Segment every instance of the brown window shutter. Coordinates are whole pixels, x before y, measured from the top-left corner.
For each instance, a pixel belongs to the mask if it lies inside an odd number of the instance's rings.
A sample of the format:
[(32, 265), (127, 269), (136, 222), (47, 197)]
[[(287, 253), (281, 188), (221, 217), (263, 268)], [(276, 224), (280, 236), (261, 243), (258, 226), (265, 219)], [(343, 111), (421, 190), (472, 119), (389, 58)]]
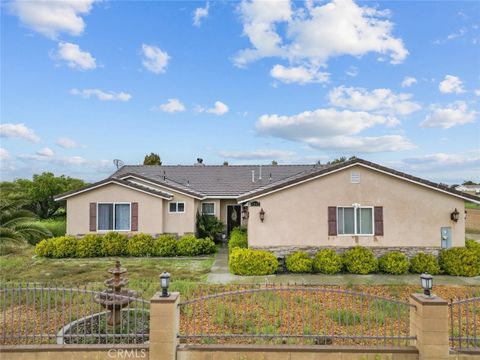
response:
[(374, 231), (375, 235), (379, 236), (383, 236), (384, 235), (384, 231), (383, 212), (383, 207), (381, 206), (377, 206), (375, 207), (374, 208)]
[(135, 202), (131, 204), (131, 231), (138, 231), (138, 202)]
[(90, 203), (89, 218), (89, 231), (96, 231), (97, 229), (97, 204), (95, 203)]
[(337, 210), (335, 206), (329, 206), (328, 209), (328, 235), (333, 235), (333, 236), (337, 235)]

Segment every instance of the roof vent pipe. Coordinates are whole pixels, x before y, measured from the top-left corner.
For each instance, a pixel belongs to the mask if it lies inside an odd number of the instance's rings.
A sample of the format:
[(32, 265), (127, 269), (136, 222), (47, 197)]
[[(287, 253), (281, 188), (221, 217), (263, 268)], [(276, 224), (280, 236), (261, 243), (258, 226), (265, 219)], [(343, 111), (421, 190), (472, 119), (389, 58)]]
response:
[(259, 168), (259, 180), (262, 180), (262, 165), (260, 165)]
[(164, 170), (163, 175), (163, 181), (166, 182), (166, 174)]
[(272, 181), (272, 173), (270, 173), (269, 176), (269, 182)]
[(255, 170), (253, 170), (251, 171), (252, 175), (252, 182), (255, 182)]

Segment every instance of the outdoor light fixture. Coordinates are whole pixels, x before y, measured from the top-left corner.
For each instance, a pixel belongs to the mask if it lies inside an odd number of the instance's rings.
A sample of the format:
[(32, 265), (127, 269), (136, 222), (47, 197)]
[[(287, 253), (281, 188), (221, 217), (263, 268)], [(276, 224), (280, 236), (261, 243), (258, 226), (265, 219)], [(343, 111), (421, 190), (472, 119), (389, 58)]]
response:
[(459, 212), (456, 207), (455, 209), (450, 215), (451, 220), (455, 222), (458, 222), (459, 218)]
[(249, 216), (249, 212), (248, 207), (244, 206), (242, 209), (242, 218), (243, 220), (247, 220)]
[(168, 297), (169, 295), (168, 290), (170, 282), (170, 274), (167, 272), (163, 272), (160, 276), (160, 284), (162, 291), (161, 297)]
[(432, 297), (431, 292), (433, 285), (433, 278), (430, 274), (424, 273), (420, 276), (421, 281), (421, 285), (424, 291), (424, 295), (427, 297)]
[(264, 212), (263, 207), (259, 213), (259, 215), (261, 222), (264, 222), (265, 216), (265, 210)]

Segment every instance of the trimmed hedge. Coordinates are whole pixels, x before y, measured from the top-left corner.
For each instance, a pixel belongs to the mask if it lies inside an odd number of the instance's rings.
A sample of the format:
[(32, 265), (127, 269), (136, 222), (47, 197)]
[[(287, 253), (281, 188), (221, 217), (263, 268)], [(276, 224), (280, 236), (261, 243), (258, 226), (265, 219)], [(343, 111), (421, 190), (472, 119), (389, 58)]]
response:
[(480, 258), (475, 250), (471, 248), (461, 247), (456, 247), (445, 250), (442, 250), (440, 254), (439, 261), (441, 267), (444, 272), (449, 275), (462, 276), (466, 276), (471, 277), (480, 275)]
[(71, 258), (75, 257), (80, 258), (110, 256), (135, 256), (139, 257), (150, 256), (160, 256), (164, 257), (179, 256), (192, 256), (204, 254), (211, 254), (216, 252), (216, 246), (212, 239), (208, 238), (202, 239), (198, 239), (191, 235), (184, 236), (178, 241), (174, 235), (164, 234), (155, 239), (151, 235), (140, 233), (128, 238), (127, 235), (115, 232), (109, 232), (104, 235), (90, 234), (84, 236), (80, 238), (76, 238), (72, 236), (63, 236), (43, 240), (38, 243), (35, 248), (35, 254), (42, 257), (65, 258)]
[(335, 274), (341, 272), (343, 268), (343, 264), (342, 257), (336, 253), (333, 249), (322, 249), (316, 253), (313, 262), (313, 267), (314, 271), (319, 273), (326, 274)]
[(302, 251), (298, 251), (290, 255), (286, 259), (286, 266), (288, 271), (295, 273), (308, 273), (312, 272), (313, 266), (313, 261), (306, 252)]
[(355, 247), (346, 251), (343, 256), (343, 260), (346, 270), (351, 273), (356, 274), (360, 274), (364, 275), (378, 271), (378, 261), (371, 250), (360, 246)]
[(267, 275), (274, 274), (278, 267), (278, 262), (275, 256), (271, 253), (267, 251), (239, 248), (234, 248), (229, 255), (229, 268), (231, 273), (238, 275)]
[(480, 242), (478, 242), (472, 239), (467, 239), (465, 242), (465, 247), (475, 252), (478, 257), (480, 258)]
[(427, 273), (433, 275), (440, 274), (441, 270), (437, 259), (434, 255), (421, 252), (418, 252), (410, 261), (410, 272), (415, 273)]
[(378, 263), (380, 271), (387, 274), (392, 274), (397, 275), (409, 273), (408, 272), (410, 264), (408, 258), (402, 253), (397, 251), (393, 251), (386, 254), (379, 258)]
[(232, 230), (230, 234), (230, 238), (228, 243), (229, 253), (235, 248), (248, 248), (248, 239), (246, 229), (238, 227), (237, 227)]

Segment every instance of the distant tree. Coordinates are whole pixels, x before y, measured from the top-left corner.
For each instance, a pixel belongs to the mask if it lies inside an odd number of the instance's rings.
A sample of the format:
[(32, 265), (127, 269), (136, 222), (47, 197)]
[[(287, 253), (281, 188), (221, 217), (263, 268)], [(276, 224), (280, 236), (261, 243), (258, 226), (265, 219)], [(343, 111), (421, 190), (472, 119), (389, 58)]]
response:
[(461, 184), (464, 185), (479, 185), (479, 184), (470, 180), (466, 181), (465, 181)]
[(343, 157), (336, 158), (332, 160), (327, 162), (327, 165), (331, 165), (346, 162), (344, 161), (356, 159), (356, 157), (355, 156), (351, 156), (351, 157), (347, 159), (345, 156), (341, 156)]
[(458, 184), (453, 184), (449, 186), (451, 187), (449, 188), (454, 189), (460, 185)]
[(276, 160), (272, 160), (271, 165), (276, 166), (278, 165), (278, 162)]
[(144, 160), (143, 165), (162, 165), (162, 162), (160, 157), (158, 154), (151, 152), (150, 154), (145, 156)]
[(228, 161), (224, 161), (223, 164), (223, 166), (229, 166), (229, 165)]

